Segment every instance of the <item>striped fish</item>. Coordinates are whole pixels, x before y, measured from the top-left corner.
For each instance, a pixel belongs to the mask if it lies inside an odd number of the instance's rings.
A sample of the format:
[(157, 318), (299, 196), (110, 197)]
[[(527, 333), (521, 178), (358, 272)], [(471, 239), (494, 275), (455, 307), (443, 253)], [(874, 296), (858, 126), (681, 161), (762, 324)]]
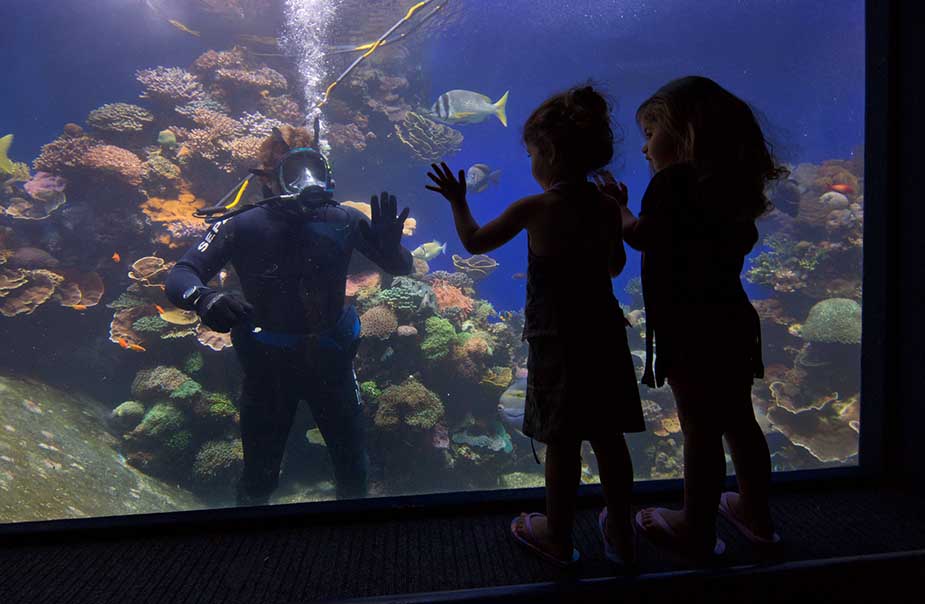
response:
[(508, 91), (498, 101), (493, 103), (489, 97), (475, 92), (464, 90), (452, 90), (441, 94), (431, 108), (431, 117), (450, 124), (465, 123), (478, 123), (493, 115), (497, 117), (505, 127), (507, 126), (506, 105), (508, 98)]

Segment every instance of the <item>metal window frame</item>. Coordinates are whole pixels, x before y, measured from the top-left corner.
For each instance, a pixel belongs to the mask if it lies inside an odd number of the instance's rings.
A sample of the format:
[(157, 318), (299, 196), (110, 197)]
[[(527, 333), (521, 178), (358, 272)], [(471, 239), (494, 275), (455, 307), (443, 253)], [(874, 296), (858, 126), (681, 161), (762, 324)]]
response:
[[(896, 270), (898, 221), (896, 211), (886, 201), (896, 197), (896, 136), (890, 126), (896, 115), (896, 53), (897, 7), (895, 2), (866, 1), (865, 12), (866, 43), (865, 154), (865, 191), (863, 269), (863, 327), (861, 351), (861, 427), (858, 466), (774, 473), (775, 489), (811, 489), (838, 484), (866, 484), (882, 479), (884, 470), (888, 404), (899, 393), (893, 376), (899, 332), (895, 321), (899, 284)], [(226, 527), (290, 525), (300, 522), (326, 522), (362, 517), (365, 522), (377, 518), (417, 517), (477, 509), (486, 513), (536, 504), (544, 499), (544, 488), (456, 492), (238, 508), (221, 508), (161, 513), (0, 524), (0, 543), (12, 537), (20, 544), (24, 538), (94, 537), (106, 533), (131, 533), (197, 530)], [(683, 482), (677, 480), (641, 481), (634, 484), (634, 498), (637, 502), (679, 496)], [(580, 506), (601, 500), (600, 485), (582, 485), (579, 489)]]

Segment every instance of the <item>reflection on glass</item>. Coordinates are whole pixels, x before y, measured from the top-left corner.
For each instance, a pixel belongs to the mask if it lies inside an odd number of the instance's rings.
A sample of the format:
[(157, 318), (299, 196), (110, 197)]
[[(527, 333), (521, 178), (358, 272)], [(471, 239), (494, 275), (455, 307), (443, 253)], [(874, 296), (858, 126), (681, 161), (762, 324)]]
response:
[[(863, 3), (770, 3), (734, 8), (723, 2), (645, 4), (632, 1), (493, 3), (435, 0), (410, 13), (411, 1), (297, 0), (210, 3), (209, 12), (181, 0), (149, 0), (139, 20), (135, 3), (113, 2), (104, 14), (67, 1), (39, 10), (11, 28), (23, 54), (0, 108), (0, 340), (0, 522), (166, 511), (234, 505), (246, 455), (280, 463), (279, 478), (252, 470), (251, 479), (272, 487), (270, 503), (313, 501), (365, 493), (375, 496), (543, 485), (543, 472), (520, 428), (523, 412), (527, 347), (522, 341), (526, 241), (523, 235), (490, 256), (467, 254), (457, 241), (449, 213), (423, 190), (428, 163), (445, 158), (466, 169), (474, 214), (483, 223), (512, 200), (536, 190), (520, 134), (524, 118), (546, 96), (591, 77), (611, 91), (624, 137), (614, 169), (630, 187), (630, 204), (636, 209), (649, 177), (632, 117), (636, 105), (669, 79), (690, 73), (708, 75), (757, 107), (791, 176), (769, 193), (778, 209), (760, 223), (762, 240), (749, 259), (743, 279), (762, 320), (766, 377), (752, 388), (755, 411), (769, 439), (775, 471), (857, 463), (863, 204)], [(270, 305), (273, 318), (303, 308), (304, 332), (344, 304), (355, 307), (362, 326), (349, 390), (331, 386), (350, 369), (333, 356), (261, 358), (269, 374), (285, 376), (293, 421), (268, 427), (270, 379), (255, 384), (253, 410), (242, 409), (243, 372), (230, 335), (206, 327), (196, 312), (173, 305), (165, 294), (166, 276), (185, 252), (219, 240), (193, 212), (224, 202), (239, 208), (274, 194), (271, 174), (237, 185), (269, 154), (267, 139), (311, 122), (321, 117), (320, 145), (337, 180), (333, 196), (347, 211), (372, 216), (370, 196), (386, 190), (411, 209), (401, 240), (414, 257), (410, 275), (393, 277), (375, 253), (344, 255), (337, 229), (318, 229), (262, 246), (240, 234), (227, 264), (213, 267), (209, 288)], [(638, 480), (679, 477), (682, 437), (670, 390), (641, 387), (648, 432), (628, 437)], [(638, 255), (615, 282), (640, 374), (645, 347)], [(295, 258), (318, 265), (294, 281), (279, 270)], [(233, 268), (263, 262), (262, 282), (247, 282)], [(582, 481), (596, 482), (597, 462), (585, 448)], [(286, 331), (283, 321), (249, 332), (264, 339)], [(71, 33), (55, 45), (38, 32), (64, 28)], [(245, 446), (241, 437), (244, 426), (263, 426)], [(361, 480), (361, 485), (334, 484), (336, 474)], [(359, 396), (356, 417), (340, 417)], [(723, 317), (703, 317), (721, 331)]]

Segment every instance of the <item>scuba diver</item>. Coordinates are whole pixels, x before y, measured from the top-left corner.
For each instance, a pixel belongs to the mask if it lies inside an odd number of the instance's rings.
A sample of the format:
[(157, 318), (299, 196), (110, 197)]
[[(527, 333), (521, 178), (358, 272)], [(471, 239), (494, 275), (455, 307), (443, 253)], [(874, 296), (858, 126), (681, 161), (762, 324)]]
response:
[[(237, 505), (264, 505), (277, 486), (282, 458), (299, 399), (307, 401), (333, 461), (338, 499), (366, 496), (368, 460), (359, 391), (352, 363), (359, 343), (360, 324), (354, 306), (344, 306), (348, 265), (354, 248), (393, 276), (412, 272), (412, 255), (400, 242), (408, 208), (396, 216), (396, 197), (385, 192), (371, 199), (372, 221), (361, 212), (333, 201), (334, 182), (326, 158), (312, 146), (318, 139), (317, 120), (314, 139), (306, 129), (282, 126), (262, 143), (259, 156), (262, 163), (215, 207), (198, 212), (213, 224), (199, 244), (187, 251), (168, 274), (165, 293), (175, 306), (196, 311), (204, 324), (216, 331), (230, 334), (245, 375), (239, 405), (245, 467), (237, 486)], [(244, 297), (204, 285), (230, 261), (240, 279)], [(245, 187), (255, 175), (262, 181), (265, 199), (249, 204), (240, 204)], [(233, 196), (232, 204), (221, 205)]]

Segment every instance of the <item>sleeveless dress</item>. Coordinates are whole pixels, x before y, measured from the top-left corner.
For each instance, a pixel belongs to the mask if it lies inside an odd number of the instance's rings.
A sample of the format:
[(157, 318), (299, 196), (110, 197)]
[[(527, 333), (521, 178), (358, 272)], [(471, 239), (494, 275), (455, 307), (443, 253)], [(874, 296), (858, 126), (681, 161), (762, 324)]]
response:
[(608, 267), (609, 240), (600, 235), (601, 199), (593, 183), (569, 183), (553, 187), (569, 197), (579, 217), (575, 224), (562, 226), (563, 253), (555, 256), (538, 256), (528, 247), (527, 294), (523, 338), (529, 342), (528, 371), (523, 433), (543, 443), (606, 438), (627, 432), (644, 431), (645, 427), (634, 367), (625, 332), (626, 323), (613, 291)]

